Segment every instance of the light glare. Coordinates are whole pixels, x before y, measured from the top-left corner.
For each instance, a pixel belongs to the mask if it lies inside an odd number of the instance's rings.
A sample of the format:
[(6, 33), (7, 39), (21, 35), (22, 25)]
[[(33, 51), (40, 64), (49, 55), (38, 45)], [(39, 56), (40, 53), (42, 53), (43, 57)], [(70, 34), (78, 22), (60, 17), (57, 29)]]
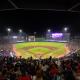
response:
[(48, 28), (48, 32), (51, 32), (50, 28), (49, 30)]
[(20, 29), (19, 32), (22, 33), (22, 29)]
[(7, 31), (10, 32), (12, 30), (9, 28), (7, 28)]
[(69, 29), (66, 27), (65, 26), (64, 31), (67, 31)]
[(18, 36), (13, 36), (14, 39), (18, 38), (16, 37)]

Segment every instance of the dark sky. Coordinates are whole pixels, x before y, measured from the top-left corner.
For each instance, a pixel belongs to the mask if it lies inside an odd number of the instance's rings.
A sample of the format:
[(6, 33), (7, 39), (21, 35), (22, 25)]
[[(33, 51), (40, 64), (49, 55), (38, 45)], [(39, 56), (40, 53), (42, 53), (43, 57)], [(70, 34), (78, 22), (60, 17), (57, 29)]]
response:
[(17, 30), (19, 29), (23, 29), (24, 32), (29, 33), (38, 32), (36, 33), (41, 34), (45, 33), (48, 28), (51, 28), (53, 32), (57, 32), (62, 30), (62, 28), (66, 26), (69, 27), (69, 32), (73, 33), (71, 34), (79, 33), (80, 31), (80, 13), (63, 12), (61, 12), (57, 11), (59, 12), (57, 12), (45, 10), (46, 11), (42, 10), (43, 11), (39, 10), (12, 10), (10, 11), (4, 11), (0, 12), (0, 32), (2, 33), (6, 33), (6, 29), (9, 25), (13, 30), (15, 32), (19, 31)]

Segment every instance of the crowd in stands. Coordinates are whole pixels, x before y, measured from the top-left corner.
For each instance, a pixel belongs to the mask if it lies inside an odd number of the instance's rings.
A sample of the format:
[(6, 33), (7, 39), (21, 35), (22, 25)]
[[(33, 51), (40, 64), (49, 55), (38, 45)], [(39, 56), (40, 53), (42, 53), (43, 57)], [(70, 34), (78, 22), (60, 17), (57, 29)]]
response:
[(48, 59), (40, 59), (36, 60), (32, 59), (32, 57), (28, 59), (24, 59), (20, 56), (19, 58), (15, 57), (7, 57), (9, 56), (3, 57), (1, 55), (0, 60), (0, 80), (80, 80), (80, 60), (77, 56), (75, 59), (54, 59), (51, 57)]
[(15, 52), (11, 50), (5, 49), (1, 49), (0, 52), (0, 56), (11, 57), (15, 57)]

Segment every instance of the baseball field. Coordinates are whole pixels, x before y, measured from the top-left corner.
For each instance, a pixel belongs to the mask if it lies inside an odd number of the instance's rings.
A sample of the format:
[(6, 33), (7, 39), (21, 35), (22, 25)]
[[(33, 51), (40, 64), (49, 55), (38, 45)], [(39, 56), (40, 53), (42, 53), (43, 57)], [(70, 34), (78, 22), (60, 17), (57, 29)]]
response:
[(14, 51), (16, 52), (16, 56), (22, 56), (23, 58), (27, 58), (32, 56), (34, 59), (43, 58), (41, 59), (48, 58), (51, 56), (56, 58), (64, 56), (67, 52), (68, 50), (65, 45), (65, 43), (51, 42), (26, 42), (24, 43), (18, 43), (14, 45)]

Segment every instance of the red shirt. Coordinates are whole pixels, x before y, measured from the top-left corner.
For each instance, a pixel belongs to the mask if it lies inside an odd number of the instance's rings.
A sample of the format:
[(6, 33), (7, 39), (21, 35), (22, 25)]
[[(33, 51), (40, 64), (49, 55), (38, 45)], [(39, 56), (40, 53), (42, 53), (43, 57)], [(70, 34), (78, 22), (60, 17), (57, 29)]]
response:
[(57, 75), (59, 71), (58, 70), (57, 68), (52, 68), (50, 71), (50, 75), (53, 76)]
[(71, 69), (71, 64), (67, 64), (66, 67), (69, 69)]
[(17, 80), (32, 80), (30, 76), (23, 76), (19, 77), (19, 79)]

